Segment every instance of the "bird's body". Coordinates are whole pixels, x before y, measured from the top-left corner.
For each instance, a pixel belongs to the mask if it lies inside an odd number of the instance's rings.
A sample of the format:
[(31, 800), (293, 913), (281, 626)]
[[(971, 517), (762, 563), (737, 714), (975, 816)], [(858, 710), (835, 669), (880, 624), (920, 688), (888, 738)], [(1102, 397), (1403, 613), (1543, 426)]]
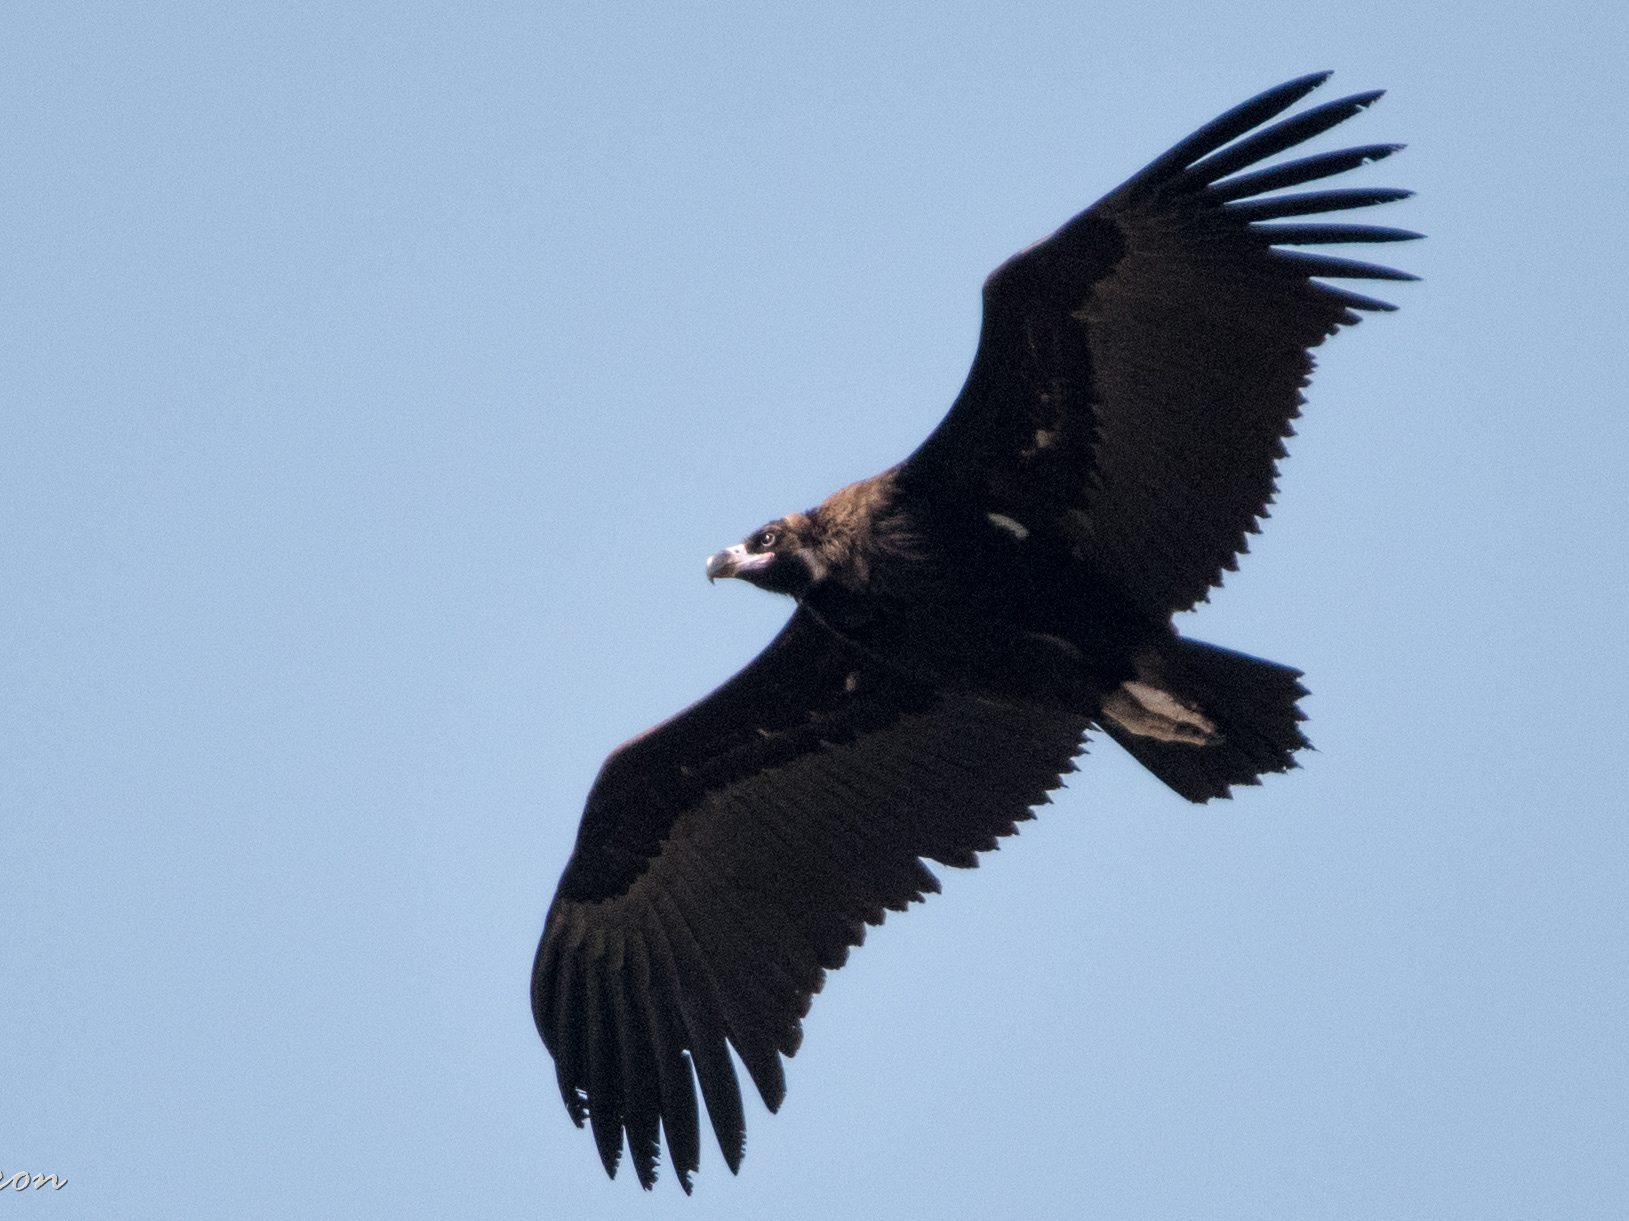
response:
[(1323, 81), (1320, 75), (1293, 81), (1228, 112), (988, 279), (980, 345), (966, 385), (942, 425), (904, 463), (768, 525), (707, 561), (709, 577), (736, 577), (798, 600), (793, 619), (749, 667), (703, 701), (613, 752), (595, 783), (544, 931), (533, 975), (533, 1009), (572, 1118), (591, 1121), (605, 1168), (614, 1174), (625, 1138), (641, 1183), (652, 1184), (660, 1126), (684, 1187), (699, 1161), (699, 1118), (692, 1072), (732, 1170), (743, 1152), (742, 1104), (726, 1045), (731, 1043), (772, 1111), (785, 1093), (780, 1057), (795, 1052), (810, 999), (871, 923), (938, 888), (923, 859), (968, 867), (1058, 786), (1092, 725), (1102, 728), (1183, 797), (1202, 802), (1292, 765), (1301, 737), (1298, 671), (1177, 636), (1170, 619), (1206, 596), (1263, 516), (1316, 344), (1378, 303), (1310, 277), (1406, 278), (1402, 273), (1277, 246), (1413, 238), (1403, 230), (1268, 221), (1388, 202), (1407, 192), (1371, 189), (1257, 197), (1387, 156), (1393, 145), (1344, 150), (1241, 175), (1238, 171), (1350, 118), (1379, 94), (1343, 99), (1249, 134)]

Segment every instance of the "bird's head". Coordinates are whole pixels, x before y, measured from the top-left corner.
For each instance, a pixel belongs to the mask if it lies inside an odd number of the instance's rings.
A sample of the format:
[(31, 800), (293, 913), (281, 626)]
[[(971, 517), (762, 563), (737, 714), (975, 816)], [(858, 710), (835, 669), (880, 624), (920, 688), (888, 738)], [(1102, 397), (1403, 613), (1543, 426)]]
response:
[(800, 597), (826, 575), (827, 566), (823, 558), (815, 524), (809, 514), (794, 513), (760, 527), (740, 543), (709, 556), (706, 562), (708, 580), (730, 577), (739, 578), (767, 591)]

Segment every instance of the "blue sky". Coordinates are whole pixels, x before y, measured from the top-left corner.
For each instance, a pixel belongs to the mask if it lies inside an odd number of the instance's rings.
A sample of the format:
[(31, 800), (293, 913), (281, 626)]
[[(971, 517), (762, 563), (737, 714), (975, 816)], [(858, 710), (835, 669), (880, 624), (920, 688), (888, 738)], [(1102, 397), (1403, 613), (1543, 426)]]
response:
[[(1629, 1212), (1629, 941), (1623, 784), (1629, 343), (1624, 312), (1628, 16), (1610, 4), (1060, 5), (430, 5), (12, 4), (0, 20), (0, 825), (6, 849), (0, 1172), (59, 1173), (70, 1185), (8, 1204), (61, 1217), (604, 1217), (1609, 1218)], [(1348, 179), (1421, 192), (1374, 219), (1431, 235), (1386, 254), (1425, 279), (1384, 293), (1402, 306), (1329, 344), (1266, 532), (1185, 633), (1304, 667), (1315, 752), (1301, 770), (1214, 807), (1190, 808), (1103, 740), (1045, 815), (929, 903), (886, 923), (816, 1000), (780, 1116), (749, 1101), (747, 1161), (734, 1180), (706, 1147), (695, 1199), (603, 1178), (589, 1137), (569, 1125), (526, 1006), (529, 961), (588, 786), (608, 749), (720, 683), (769, 640), (788, 604), (701, 574), (705, 554), (908, 453), (950, 404), (973, 352), (981, 278), (1220, 110), (1292, 75), (1335, 68), (1321, 97), (1385, 86), (1386, 100), (1321, 143), (1408, 141), (1407, 153)]]

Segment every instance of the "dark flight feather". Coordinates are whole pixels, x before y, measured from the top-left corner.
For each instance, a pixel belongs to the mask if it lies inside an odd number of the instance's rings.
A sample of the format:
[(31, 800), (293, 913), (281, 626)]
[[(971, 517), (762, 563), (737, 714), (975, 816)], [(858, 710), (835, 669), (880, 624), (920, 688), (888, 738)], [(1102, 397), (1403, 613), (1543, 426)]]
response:
[(1256, 200), (1245, 200), (1224, 205), (1224, 211), (1232, 217), (1249, 221), (1258, 221), (1366, 207), (1409, 198), (1414, 192), (1400, 189), (1341, 189)]
[(1402, 150), (1404, 146), (1399, 144), (1378, 144), (1345, 149), (1280, 164), (1271, 168), (1211, 185), (1205, 192), (1209, 202), (1226, 203), (1302, 184), (1353, 170), (1384, 159)]
[(1292, 767), (1302, 747), (1299, 671), (1176, 636), (1169, 620), (1218, 585), (1265, 514), (1317, 344), (1385, 303), (1314, 278), (1409, 280), (1407, 273), (1298, 247), (1411, 240), (1418, 235), (1390, 227), (1284, 220), (1393, 203), (1409, 192), (1374, 187), (1268, 195), (1388, 157), (1399, 145), (1369, 145), (1251, 169), (1358, 114), (1381, 95), (1363, 93), (1277, 119), (1329, 75), (1316, 73), (1265, 92), (1206, 125), (986, 280), (980, 341), (965, 385), (942, 423), (902, 465), (772, 524), (708, 562), (708, 576), (735, 576), (798, 599), (798, 611), (757, 659), (706, 699), (612, 752), (593, 786), (535, 958), (531, 1004), (569, 1115), (590, 1127), (605, 1170), (614, 1175), (625, 1148), (642, 1187), (653, 1184), (661, 1141), (686, 1192), (700, 1161), (698, 1089), (730, 1170), (745, 1152), (743, 1109), (731, 1046), (771, 1112), (786, 1094), (782, 1059), (797, 1052), (811, 999), (871, 926), (940, 888), (924, 861), (967, 868), (1050, 798), (1096, 724), (1184, 798), (1203, 802)]

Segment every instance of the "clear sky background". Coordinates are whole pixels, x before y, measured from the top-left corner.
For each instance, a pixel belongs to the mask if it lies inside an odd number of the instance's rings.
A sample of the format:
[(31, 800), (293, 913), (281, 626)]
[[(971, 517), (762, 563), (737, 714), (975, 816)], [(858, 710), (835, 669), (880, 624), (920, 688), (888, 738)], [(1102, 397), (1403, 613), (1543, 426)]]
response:
[[(97, 1218), (432, 1217), (1622, 1218), (1629, 1210), (1629, 834), (1624, 803), (1629, 329), (1625, 323), (1629, 9), (1613, 3), (719, 5), (320, 3), (103, 5), (12, 3), (0, 18), (0, 1045), (0, 1172), (59, 1173), (70, 1186), (2, 1201), (18, 1215)], [(1385, 86), (1387, 99), (1319, 144), (1408, 141), (1409, 152), (1344, 180), (1420, 191), (1371, 217), (1431, 235), (1383, 253), (1425, 280), (1379, 288), (1402, 307), (1329, 344), (1272, 518), (1241, 570), (1182, 630), (1306, 669), (1314, 755), (1233, 802), (1190, 808), (1104, 740), (1041, 819), (927, 904), (888, 921), (816, 1000), (780, 1116), (749, 1100), (749, 1151), (738, 1179), (707, 1144), (695, 1197), (604, 1178), (589, 1137), (568, 1123), (526, 1005), (531, 955), (589, 784), (608, 749), (720, 683), (768, 641), (790, 604), (701, 574), (705, 554), (907, 454), (949, 406), (974, 350), (981, 278), (1219, 111), (1292, 75), (1336, 68), (1319, 99)]]

